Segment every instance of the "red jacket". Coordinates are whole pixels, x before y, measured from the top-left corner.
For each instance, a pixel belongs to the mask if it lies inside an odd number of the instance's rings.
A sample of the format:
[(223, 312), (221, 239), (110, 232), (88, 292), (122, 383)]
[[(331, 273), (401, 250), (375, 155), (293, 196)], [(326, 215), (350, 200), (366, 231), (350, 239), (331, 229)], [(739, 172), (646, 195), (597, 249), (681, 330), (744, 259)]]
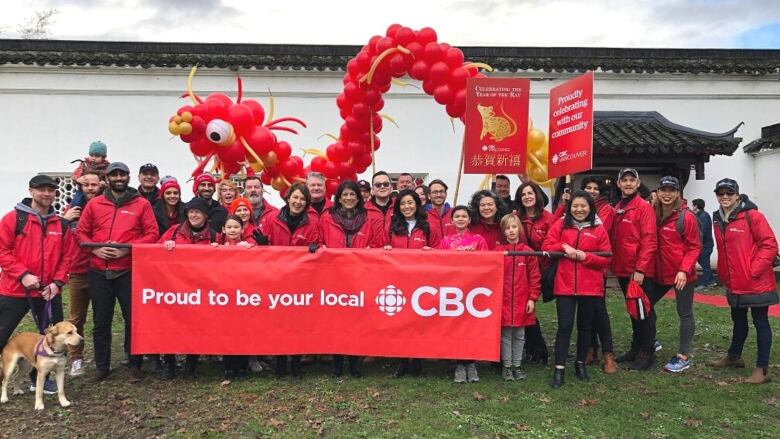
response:
[[(73, 254), (71, 256), (71, 265), (69, 269), (69, 275), (84, 275), (89, 272), (90, 262), (90, 253), (85, 252), (75, 244), (75, 236), (71, 236), (74, 241), (74, 245), (71, 246)], [(75, 220), (70, 223), (71, 234), (75, 235), (75, 230), (79, 220)], [(64, 213), (66, 213), (73, 207), (69, 205), (65, 210)]]
[[(501, 326), (522, 327), (534, 325), (536, 321), (535, 313), (526, 314), (526, 305), (529, 300), (536, 300), (540, 297), (541, 275), (538, 258), (530, 256), (504, 256), (504, 273), (502, 315), (502, 321)], [(523, 242), (516, 244), (505, 244), (497, 247), (496, 250), (507, 251), (532, 251), (532, 249)]]
[(545, 238), (551, 226), (558, 218), (548, 211), (543, 208), (541, 214), (534, 218), (526, 217), (521, 219), (525, 233), (525, 240), (532, 249), (539, 251)]
[(314, 216), (318, 218), (328, 209), (333, 206), (333, 202), (328, 198), (325, 198), (325, 201), (324, 206), (322, 212), (318, 212), (314, 207), (310, 205), (308, 211), (309, 214)]
[(419, 224), (415, 224), (415, 226), (410, 234), (397, 235), (388, 230), (388, 234), (389, 238), (388, 245), (394, 248), (417, 249), (421, 249), (426, 246), (434, 249), (438, 249), (440, 245), (442, 237), (437, 227), (429, 223), (429, 235), (427, 238), (422, 228)]
[(368, 202), (364, 204), (365, 209), (374, 212), (381, 217), (384, 225), (384, 229), (388, 228), (393, 214), (394, 206), (396, 199), (392, 197), (390, 197), (386, 212), (383, 212), (374, 202), (374, 197), (371, 197)]
[(300, 223), (293, 233), (291, 233), (288, 226), (280, 217), (281, 213), (273, 216), (264, 217), (260, 227), (264, 235), (268, 236), (269, 245), (278, 246), (307, 246), (314, 243), (315, 244), (319, 242), (318, 219), (316, 213), (311, 213), (311, 208), (306, 217), (302, 219)]
[(201, 233), (193, 234), (188, 221), (183, 222), (183, 223), (172, 226), (162, 235), (158, 241), (159, 243), (163, 243), (172, 239), (177, 244), (209, 244), (218, 240), (216, 238), (217, 234), (206, 225)]
[(615, 221), (611, 233), (611, 241), (613, 249), (612, 270), (613, 274), (618, 277), (629, 277), (636, 271), (640, 272), (649, 277), (653, 277), (654, 260), (657, 247), (657, 236), (654, 211), (651, 205), (637, 194), (623, 206), (620, 201), (615, 209)]
[[(64, 236), (61, 219), (53, 211), (45, 218), (43, 224), (38, 214), (30, 208), (31, 200), (27, 198), (16, 206), (15, 210), (4, 215), (0, 221), (0, 295), (21, 298), (26, 296), (20, 279), (25, 275), (31, 274), (39, 278), (41, 287), (45, 287), (55, 281), (65, 284), (68, 280), (68, 270), (71, 266), (74, 253), (74, 243), (69, 228), (66, 228)], [(29, 214), (26, 223), (20, 234), (16, 235), (17, 211), (24, 211)], [(31, 291), (31, 297), (41, 297), (40, 291)]]
[(489, 224), (480, 219), (478, 223), (469, 225), (469, 231), (474, 234), (480, 235), (485, 239), (489, 250), (494, 250), (498, 246), (507, 243), (500, 229), (500, 224), (497, 222), (493, 224)]
[[(279, 213), (279, 209), (270, 204), (267, 200), (263, 199), (262, 203), (264, 207), (262, 212), (259, 217), (255, 220), (254, 225), (259, 226), (265, 218), (277, 215)], [(254, 207), (253, 210), (254, 212)], [(254, 216), (253, 219), (254, 221)]]
[[(717, 263), (718, 275), (729, 291), (737, 295), (773, 292), (777, 290), (772, 262), (778, 251), (778, 244), (772, 230), (765, 217), (750, 200), (744, 200), (730, 215), (727, 223), (723, 220), (721, 210), (716, 211), (713, 215), (713, 229), (718, 252), (718, 259)], [(750, 221), (746, 218), (750, 214)]]
[[(367, 210), (367, 218), (363, 225), (353, 237), (350, 248), (380, 248), (384, 246), (386, 241), (384, 230), (385, 230), (383, 217), (374, 210)], [(319, 238), (320, 244), (333, 248), (347, 248), (346, 241), (346, 236), (343, 230), (334, 220), (331, 213), (332, 209), (329, 209), (322, 214), (318, 223)]]
[(432, 227), (438, 228), (441, 236), (444, 237), (456, 233), (455, 228), (452, 223), (451, 213), (452, 209), (447, 207), (443, 216), (439, 214), (438, 210), (434, 207), (426, 212), (428, 216), (428, 220)]
[[(701, 249), (701, 240), (699, 232), (698, 221), (694, 214), (685, 207), (672, 213), (663, 223), (658, 226), (657, 241), (658, 247), (656, 253), (654, 274), (652, 279), (663, 285), (673, 285), (678, 272), (682, 271), (687, 275), (687, 283), (695, 282), (696, 278), (696, 265)], [(677, 227), (678, 221), (681, 214), (684, 215), (682, 236)]]
[[(150, 204), (133, 189), (129, 187), (124, 197), (119, 200), (114, 200), (109, 189), (106, 194), (95, 197), (88, 203), (83, 211), (77, 226), (76, 235), (78, 242), (91, 242), (104, 243), (110, 241), (121, 243), (153, 243), (157, 242), (159, 235), (157, 224)], [(131, 269), (131, 253), (126, 256), (118, 259), (105, 260), (92, 255), (90, 260), (92, 268), (99, 271), (107, 270), (122, 271)]]
[[(615, 209), (610, 205), (607, 197), (600, 197), (595, 200), (595, 204), (597, 208), (597, 214), (604, 228), (610, 233), (614, 224), (615, 214)], [(553, 215), (555, 219), (561, 219), (565, 214), (566, 203), (562, 203), (558, 207)]]
[(542, 246), (542, 251), (555, 252), (562, 252), (564, 243), (574, 248), (585, 252), (587, 257), (582, 261), (575, 261), (565, 257), (559, 258), (553, 289), (555, 295), (604, 296), (604, 285), (605, 269), (609, 266), (610, 258), (596, 255), (591, 252), (611, 252), (609, 236), (606, 230), (599, 224), (578, 229), (576, 226), (566, 227), (563, 219), (556, 221), (550, 228)]

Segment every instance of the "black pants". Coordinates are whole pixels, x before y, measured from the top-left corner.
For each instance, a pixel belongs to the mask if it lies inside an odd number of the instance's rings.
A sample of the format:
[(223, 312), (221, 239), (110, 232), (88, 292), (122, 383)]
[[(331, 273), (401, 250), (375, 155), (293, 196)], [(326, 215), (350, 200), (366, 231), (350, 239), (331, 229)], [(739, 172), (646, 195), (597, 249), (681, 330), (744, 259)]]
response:
[(249, 367), (248, 363), (249, 361), (249, 356), (245, 355), (223, 355), (223, 366), (225, 371), (240, 371), (244, 372), (248, 371)]
[[(19, 298), (6, 296), (0, 296), (0, 353), (21, 321), (30, 309), (27, 299), (23, 297)], [(63, 314), (62, 297), (60, 293), (51, 300), (52, 316), (52, 320), (49, 324), (55, 324), (63, 321)], [(41, 298), (33, 298), (33, 304), (38, 321), (42, 322), (49, 317), (44, 313), (45, 300)], [(34, 383), (37, 375), (34, 367), (29, 375)]]
[(525, 350), (528, 356), (536, 357), (546, 362), (549, 355), (548, 349), (540, 327), (538, 318), (533, 325), (525, 327)]
[(555, 365), (561, 366), (565, 365), (576, 314), (577, 330), (577, 351), (576, 360), (584, 362), (590, 345), (591, 337), (591, 330), (595, 311), (599, 298), (586, 296), (556, 296), (556, 306), (558, 321), (558, 327), (555, 345)]
[[(769, 306), (751, 307), (750, 310), (752, 317), (753, 323), (757, 333), (757, 354), (756, 367), (761, 368), (767, 368), (768, 366), (772, 341), (772, 332), (768, 317)], [(749, 332), (747, 316), (748, 308), (731, 308), (731, 316), (733, 323), (732, 341), (728, 353), (734, 357), (741, 356), (743, 348)]]
[(115, 303), (119, 302), (124, 321), (124, 350), (130, 362), (130, 367), (140, 368), (143, 357), (130, 355), (131, 319), (131, 276), (128, 272), (116, 278), (107, 279), (102, 272), (90, 271), (88, 277), (90, 298), (93, 306), (93, 320), (94, 324), (93, 335), (95, 358), (95, 365), (97, 370), (110, 371), (112, 334), (111, 328), (114, 314)]
[[(651, 311), (646, 319), (642, 320), (636, 320), (631, 317), (632, 331), (631, 352), (638, 353), (640, 351), (648, 355), (654, 354), (655, 350), (654, 346), (656, 338), (656, 325), (657, 317), (655, 304), (669, 291), (668, 286), (663, 286), (655, 283), (646, 278), (641, 286), (650, 301), (651, 305)], [(629, 279), (620, 277), (618, 281), (622, 291), (625, 296)]]

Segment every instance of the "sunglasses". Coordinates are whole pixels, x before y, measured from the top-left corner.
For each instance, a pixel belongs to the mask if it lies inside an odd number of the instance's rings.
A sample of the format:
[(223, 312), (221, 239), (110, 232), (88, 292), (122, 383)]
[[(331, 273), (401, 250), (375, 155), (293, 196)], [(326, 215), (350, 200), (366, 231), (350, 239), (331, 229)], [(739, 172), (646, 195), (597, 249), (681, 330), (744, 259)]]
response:
[(728, 197), (736, 195), (736, 192), (730, 191), (719, 191), (721, 192), (717, 192), (716, 195), (717, 197), (730, 196)]
[(391, 182), (376, 182), (378, 183), (374, 183), (374, 187), (377, 188), (384, 188), (389, 187), (391, 186)]

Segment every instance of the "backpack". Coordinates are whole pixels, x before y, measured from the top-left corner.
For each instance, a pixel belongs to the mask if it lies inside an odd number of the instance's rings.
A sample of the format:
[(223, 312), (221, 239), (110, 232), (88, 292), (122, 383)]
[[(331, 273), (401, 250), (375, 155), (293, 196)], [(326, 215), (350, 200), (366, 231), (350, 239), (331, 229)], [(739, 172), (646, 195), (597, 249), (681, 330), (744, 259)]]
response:
[[(751, 235), (752, 233), (752, 224), (750, 212), (751, 211), (747, 210), (745, 215), (747, 224), (749, 229), (751, 230)], [(780, 266), (780, 254), (776, 254), (772, 262), (772, 264), (773, 268), (776, 267)]]
[[(25, 227), (28, 221), (29, 213), (24, 211), (16, 210), (16, 218), (15, 237), (23, 234), (24, 227)], [(70, 222), (62, 217), (58, 217), (60, 221), (62, 230), (62, 235), (65, 235), (69, 227)]]

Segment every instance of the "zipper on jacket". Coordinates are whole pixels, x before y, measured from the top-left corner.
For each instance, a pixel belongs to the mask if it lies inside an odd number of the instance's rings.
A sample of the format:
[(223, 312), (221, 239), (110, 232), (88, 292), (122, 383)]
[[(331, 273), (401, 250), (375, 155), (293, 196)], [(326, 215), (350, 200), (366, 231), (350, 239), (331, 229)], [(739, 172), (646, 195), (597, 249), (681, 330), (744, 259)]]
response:
[[(575, 258), (574, 263), (574, 294), (576, 297), (578, 290), (578, 277), (577, 272), (578, 262)], [(577, 238), (576, 239), (575, 243), (575, 247), (578, 251), (579, 249), (579, 244), (581, 229), (578, 228)]]
[[(511, 295), (510, 310), (511, 320), (513, 324), (515, 324), (514, 319), (515, 316), (514, 311), (515, 284), (515, 269), (516, 265), (515, 260), (516, 256), (512, 256), (512, 279), (510, 284), (511, 286)], [(516, 245), (513, 245), (513, 251), (516, 250)]]
[[(109, 229), (108, 241), (110, 241), (112, 236), (113, 228), (117, 214), (119, 208), (115, 203), (111, 203), (114, 204), (114, 211)], [(109, 262), (107, 259), (105, 262), (105, 270), (109, 270)]]
[[(48, 224), (48, 219), (45, 223), (41, 223), (41, 229), (42, 227), (41, 236), (41, 261), (40, 280), (39, 278), (40, 283), (44, 283), (45, 257), (45, 239), (47, 234)], [(39, 215), (39, 222), (41, 221), (41, 217)]]

